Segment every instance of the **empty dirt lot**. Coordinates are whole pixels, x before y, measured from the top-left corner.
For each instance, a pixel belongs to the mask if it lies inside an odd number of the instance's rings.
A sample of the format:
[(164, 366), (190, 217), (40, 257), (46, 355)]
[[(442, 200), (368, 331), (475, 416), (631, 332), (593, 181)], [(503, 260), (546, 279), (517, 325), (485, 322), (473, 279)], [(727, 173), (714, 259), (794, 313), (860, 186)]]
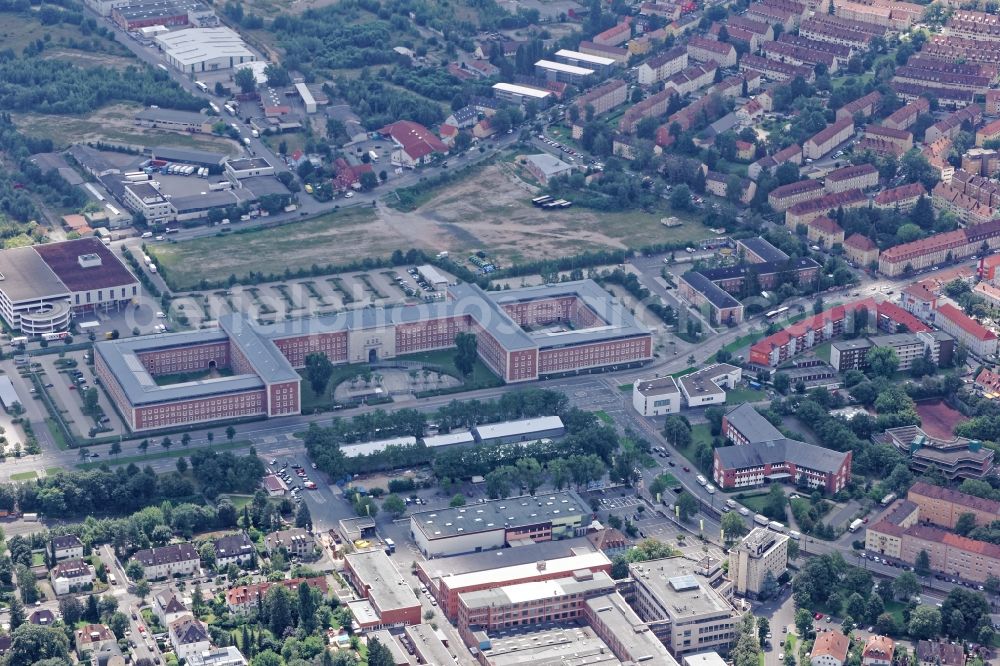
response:
[(277, 273), (315, 265), (340, 267), (370, 257), (387, 257), (395, 250), (421, 249), (431, 253), (447, 251), (460, 263), (473, 251), (483, 250), (502, 267), (521, 262), (577, 254), (588, 250), (638, 248), (654, 243), (703, 239), (712, 233), (700, 223), (690, 221), (679, 227), (668, 229), (660, 224), (661, 215), (635, 211), (607, 213), (578, 208), (555, 211), (538, 210), (529, 203), (534, 191), (499, 166), (490, 164), (459, 183), (450, 184), (414, 212), (399, 212), (379, 203), (377, 210), (362, 208), (335, 212), (308, 221), (260, 231), (222, 235), (175, 243), (156, 243), (148, 245), (172, 288), (180, 292), (197, 288), (202, 278), (213, 282), (253, 272)]
[(964, 419), (961, 413), (940, 401), (918, 402), (916, 408), (921, 420), (921, 428), (932, 437), (949, 440), (954, 437), (953, 428)]

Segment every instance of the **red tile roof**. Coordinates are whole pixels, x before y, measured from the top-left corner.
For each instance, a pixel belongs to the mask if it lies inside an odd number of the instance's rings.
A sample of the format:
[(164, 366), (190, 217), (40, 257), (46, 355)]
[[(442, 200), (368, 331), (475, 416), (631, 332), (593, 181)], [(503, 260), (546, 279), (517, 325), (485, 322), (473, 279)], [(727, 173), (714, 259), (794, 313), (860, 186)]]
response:
[(964, 314), (961, 310), (948, 303), (938, 306), (937, 312), (937, 316), (942, 316), (949, 320), (964, 331), (983, 341), (997, 339), (996, 335), (973, 319)]
[(416, 160), (436, 152), (444, 154), (448, 152), (447, 146), (436, 136), (425, 127), (417, 123), (406, 120), (401, 120), (390, 124), (378, 130), (381, 134), (389, 136), (402, 147), (402, 148), (411, 158)]
[(877, 245), (869, 238), (859, 233), (854, 233), (845, 240), (845, 245), (860, 251), (869, 251), (877, 249)]
[(913, 333), (930, 331), (930, 328), (913, 315), (902, 308), (888, 301), (884, 301), (877, 305), (877, 314), (894, 322), (905, 326), (909, 332)]
[(850, 646), (850, 639), (838, 630), (830, 630), (821, 632), (816, 636), (811, 656), (814, 659), (819, 656), (824, 655), (832, 656), (840, 662), (846, 662), (848, 650)]
[(826, 234), (833, 234), (842, 233), (843, 230), (837, 222), (827, 217), (822, 216), (813, 220), (808, 226), (816, 230)]
[(877, 205), (889, 205), (914, 197), (918, 197), (926, 194), (926, 191), (920, 183), (912, 183), (885, 190), (881, 192), (875, 197), (874, 202)]

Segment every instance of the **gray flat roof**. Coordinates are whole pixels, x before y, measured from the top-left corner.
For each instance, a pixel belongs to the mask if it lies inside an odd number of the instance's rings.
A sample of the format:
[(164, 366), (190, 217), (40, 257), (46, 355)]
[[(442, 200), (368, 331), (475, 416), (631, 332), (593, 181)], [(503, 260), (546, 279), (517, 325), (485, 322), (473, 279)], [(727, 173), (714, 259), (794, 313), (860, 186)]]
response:
[(369, 632), (368, 639), (376, 639), (390, 651), (395, 664), (409, 664), (410, 662), (407, 653), (388, 630), (383, 629)]
[(481, 504), (419, 512), (411, 515), (411, 528), (419, 529), (427, 539), (447, 538), (457, 535), (506, 529), (505, 525), (515, 526), (542, 523), (575, 515), (581, 516), (589, 512), (589, 506), (572, 491), (562, 491), (535, 496), (524, 495), (520, 497), (489, 501)]
[(0, 401), (5, 407), (9, 408), (15, 403), (20, 403), (22, 402), (17, 393), (9, 376), (5, 374), (0, 376)]
[(423, 439), (425, 446), (429, 448), (474, 443), (475, 439), (470, 431), (455, 432), (425, 437)]
[(603, 624), (609, 629), (609, 633), (617, 637), (626, 653), (627, 659), (637, 663), (649, 662), (658, 666), (677, 666), (677, 662), (662, 643), (639, 617), (618, 592), (588, 598), (586, 604), (599, 620)]
[(49, 299), (62, 296), (69, 298), (69, 290), (33, 247), (19, 247), (0, 251), (0, 288), (13, 303), (27, 301)]
[(251, 158), (246, 158), (231, 160), (227, 163), (232, 169), (241, 171), (243, 170), (267, 168), (271, 166), (266, 159), (258, 157), (253, 157)]
[(491, 666), (620, 666), (621, 662), (606, 643), (589, 626), (562, 626), (549, 624), (540, 626), (534, 625), (527, 629), (513, 629), (497, 631), (489, 635), (490, 648), (483, 652)]
[(229, 190), (221, 191), (210, 191), (203, 194), (198, 194), (172, 198), (171, 202), (178, 213), (193, 211), (222, 206), (237, 205), (241, 202), (235, 191)]
[(198, 163), (217, 165), (221, 165), (227, 156), (224, 154), (194, 149), (167, 147), (169, 146), (157, 146), (151, 149), (152, 155), (156, 158), (172, 161)]
[(255, 176), (241, 180), (242, 190), (248, 190), (258, 198), (274, 194), (286, 196), (291, 194), (287, 187), (273, 176)]
[(488, 571), (496, 571), (509, 567), (531, 564), (544, 560), (549, 561), (579, 554), (595, 552), (593, 544), (585, 536), (559, 540), (539, 542), (530, 547), (504, 548), (452, 556), (442, 559), (431, 559), (418, 564), (431, 579)]
[[(438, 666), (449, 666), (457, 662), (448, 647), (444, 644), (430, 624), (407, 625), (404, 630), (413, 645), (416, 652), (423, 658), (426, 663)], [(464, 645), (461, 649), (465, 650)]]
[(654, 396), (678, 394), (680, 391), (676, 381), (672, 376), (668, 375), (667, 376), (650, 380), (637, 380), (635, 384), (636, 391), (645, 396)]
[(483, 424), (475, 427), (474, 431), (481, 440), (489, 440), (507, 437), (544, 433), (554, 430), (564, 430), (564, 424), (559, 416), (543, 416), (534, 418), (490, 424)]
[(345, 457), (355, 457), (363, 455), (369, 455), (383, 451), (390, 446), (414, 446), (417, 442), (416, 438), (412, 436), (405, 436), (395, 438), (375, 441), (363, 442), (352, 444), (342, 444), (341, 449)]
[(725, 394), (725, 390), (716, 383), (713, 379), (740, 370), (737, 367), (723, 363), (717, 363), (678, 378), (688, 397), (695, 396), (702, 396), (712, 394)]
[(352, 553), (345, 556), (352, 569), (369, 589), (369, 593), (382, 613), (391, 610), (419, 606), (420, 602), (403, 576), (381, 548), (361, 553)]
[(542, 581), (534, 581), (494, 588), (460, 593), (459, 597), (468, 608), (477, 608), (520, 604), (559, 597), (581, 596), (585, 597), (595, 593), (613, 591), (616, 583), (605, 572), (597, 572), (591, 575), (588, 574), (579, 578), (570, 576)]
[(923, 345), (923, 342), (913, 333), (898, 333), (896, 334), (889, 334), (869, 337), (868, 340), (875, 346), (884, 346), (895, 347), (909, 345)]
[(856, 339), (852, 340), (839, 340), (832, 342), (832, 347), (842, 351), (846, 351), (856, 349), (866, 349), (874, 345), (866, 339)]
[(674, 557), (630, 564), (629, 569), (633, 579), (650, 591), (673, 621), (685, 620), (715, 613), (735, 612), (731, 605), (697, 573), (697, 564), (682, 557)]

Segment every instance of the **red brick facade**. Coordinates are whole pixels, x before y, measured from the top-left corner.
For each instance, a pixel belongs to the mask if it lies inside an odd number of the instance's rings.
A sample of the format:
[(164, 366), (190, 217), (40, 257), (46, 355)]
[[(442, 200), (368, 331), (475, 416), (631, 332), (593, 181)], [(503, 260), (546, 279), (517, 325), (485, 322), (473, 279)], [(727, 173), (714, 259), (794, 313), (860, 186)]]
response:
[(317, 352), (325, 354), (332, 363), (347, 362), (348, 356), (348, 335), (346, 331), (275, 339), (275, 344), (292, 365), (297, 368), (305, 366), (305, 357), (311, 353)]
[(230, 345), (228, 341), (214, 343), (162, 349), (150, 352), (138, 353), (137, 356), (149, 373), (154, 376), (179, 373), (198, 372), (205, 370), (213, 362), (217, 368), (228, 368), (230, 364), (230, 358), (229, 353)]
[(225, 419), (237, 419), (266, 415), (266, 394), (264, 390), (258, 389), (239, 393), (137, 407), (133, 408), (133, 430), (155, 429)]
[(539, 375), (551, 374), (611, 365), (634, 363), (649, 359), (652, 353), (652, 339), (648, 336), (554, 349), (547, 349), (540, 352)]

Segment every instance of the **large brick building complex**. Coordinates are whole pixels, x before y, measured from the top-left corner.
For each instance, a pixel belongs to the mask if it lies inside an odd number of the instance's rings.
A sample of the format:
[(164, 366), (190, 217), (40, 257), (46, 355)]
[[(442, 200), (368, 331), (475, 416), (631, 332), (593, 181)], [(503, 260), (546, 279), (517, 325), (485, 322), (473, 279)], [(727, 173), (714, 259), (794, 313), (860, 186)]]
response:
[[(533, 381), (541, 377), (613, 367), (637, 366), (652, 359), (651, 333), (592, 280), (488, 293), (471, 284), (451, 286), (445, 301), (417, 307), (367, 309), (259, 326), (238, 313), (221, 317), (216, 329), (99, 342), (95, 347), (95, 368), (110, 396), (133, 432), (226, 419), (299, 414), (300, 408), (300, 369), (309, 353), (323, 353), (335, 364), (373, 362), (406, 354), (453, 347), (457, 333), (474, 333), (480, 359), (506, 382)], [(155, 377), (196, 372), (229, 370), (229, 376), (159, 386)]]

